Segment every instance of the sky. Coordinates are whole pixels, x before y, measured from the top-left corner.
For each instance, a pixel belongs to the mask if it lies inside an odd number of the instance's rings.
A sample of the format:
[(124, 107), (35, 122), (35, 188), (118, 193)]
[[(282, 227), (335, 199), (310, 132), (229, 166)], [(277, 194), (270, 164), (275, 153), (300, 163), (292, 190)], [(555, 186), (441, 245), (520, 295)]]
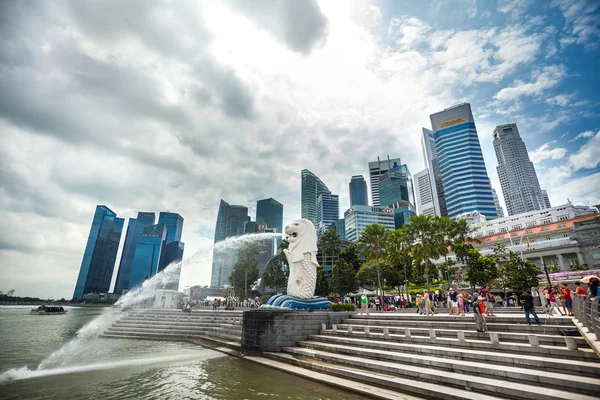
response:
[(368, 181), (368, 162), (381, 157), (402, 158), (413, 174), (425, 168), (420, 143), (421, 127), (431, 128), (429, 115), (464, 101), (471, 104), (489, 176), (503, 203), (492, 142), (494, 126), (516, 122), (542, 184), (554, 206), (567, 202), (588, 205), (600, 204), (600, 58), (600, 3), (594, 0), (512, 1), (348, 1), (336, 0), (112, 1), (0, 1), (0, 291), (16, 290), (14, 294), (71, 299), (96, 204), (105, 204), (123, 218), (135, 217), (138, 211), (174, 211), (185, 217), (182, 241), (186, 243), (181, 285), (210, 284), (210, 254), (219, 200), (248, 206), (253, 220), (257, 200), (272, 197), (284, 204), (284, 224), (300, 217), (300, 171), (305, 168), (319, 176), (340, 199), (340, 215), (349, 207), (348, 183), (352, 175), (363, 174)]

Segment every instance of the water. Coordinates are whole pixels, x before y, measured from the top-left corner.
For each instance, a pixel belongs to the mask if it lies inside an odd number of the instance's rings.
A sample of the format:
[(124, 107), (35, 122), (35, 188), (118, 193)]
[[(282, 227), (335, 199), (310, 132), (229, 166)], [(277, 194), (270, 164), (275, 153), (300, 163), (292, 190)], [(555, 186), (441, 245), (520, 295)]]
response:
[(115, 308), (74, 308), (64, 315), (47, 316), (29, 315), (28, 307), (20, 309), (0, 308), (0, 336), (3, 340), (0, 355), (0, 399), (204, 399), (208, 400), (267, 399), (339, 399), (358, 400), (362, 397), (236, 358), (191, 344), (153, 341), (138, 341), (100, 338), (90, 334), (76, 335), (85, 326), (85, 332), (95, 331), (87, 323), (115, 318)]

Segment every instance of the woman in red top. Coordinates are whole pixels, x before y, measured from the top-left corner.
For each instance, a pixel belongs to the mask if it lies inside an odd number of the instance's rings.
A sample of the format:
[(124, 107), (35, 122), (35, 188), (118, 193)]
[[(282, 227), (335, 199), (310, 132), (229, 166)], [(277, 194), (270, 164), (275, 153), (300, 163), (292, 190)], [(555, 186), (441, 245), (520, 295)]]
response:
[(579, 282), (576, 282), (575, 285), (576, 285), (576, 289), (575, 293), (576, 295), (580, 295), (584, 296), (586, 294), (584, 289), (581, 286)]
[(572, 303), (571, 291), (570, 290), (564, 282), (561, 286), (563, 296), (564, 304), (569, 316), (573, 316)]

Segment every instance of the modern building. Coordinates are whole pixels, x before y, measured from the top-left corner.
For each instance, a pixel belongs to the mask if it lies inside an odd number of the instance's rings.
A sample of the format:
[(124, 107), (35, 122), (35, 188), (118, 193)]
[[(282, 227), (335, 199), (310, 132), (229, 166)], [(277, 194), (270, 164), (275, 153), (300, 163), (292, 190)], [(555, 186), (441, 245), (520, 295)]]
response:
[(422, 170), (414, 175), (414, 179), (416, 208), (416, 214), (423, 215), (436, 216), (436, 206), (434, 200), (434, 187), (433, 189), (429, 169)]
[(215, 245), (213, 252), (213, 256), (211, 282), (211, 287), (223, 286), (229, 284), (228, 278), (232, 271), (237, 258), (235, 250), (225, 247), (216, 245), (220, 242), (230, 237), (234, 237), (244, 235), (246, 230), (246, 225), (249, 220), (248, 212), (248, 208), (244, 206), (232, 205), (221, 199), (217, 218), (214, 241)]
[(257, 201), (256, 218), (256, 224), (266, 224), (267, 227), (271, 229), (275, 229), (275, 232), (282, 233), (283, 231), (283, 205), (274, 199), (272, 198)]
[(158, 223), (165, 223), (167, 230), (167, 238), (166, 240), (167, 244), (173, 242), (177, 241), (181, 241), (181, 237), (183, 228), (184, 219), (181, 215), (177, 213), (167, 212), (160, 212), (159, 216)]
[(453, 219), (459, 215), (468, 212), (477, 211), (486, 216), (489, 221), (498, 217), (489, 180), (476, 128), (471, 110), (470, 104), (464, 103), (433, 114), (430, 117), (433, 129), (435, 144), (444, 192), (445, 202), (447, 208), (448, 216)]
[(448, 215), (445, 202), (445, 198), (441, 175), (434, 136), (432, 131), (426, 128), (422, 128), (421, 145), (425, 163), (425, 167), (429, 175), (429, 179), (432, 193), (432, 204), (435, 216), (442, 216), (447, 217)]
[(136, 245), (129, 282), (129, 287), (133, 288), (142, 284), (145, 280), (150, 278), (158, 273), (166, 252), (166, 247), (167, 229), (165, 223), (161, 223), (144, 228), (140, 239)]
[(493, 132), (493, 143), (498, 163), (497, 170), (508, 214), (513, 215), (547, 208), (534, 166), (530, 159), (525, 145), (519, 133), (517, 125), (513, 123), (497, 126)]
[(118, 218), (114, 212), (104, 205), (98, 205), (96, 208), (87, 242), (74, 292), (73, 299), (82, 299), (85, 293), (104, 293), (109, 291), (111, 281), (124, 222), (124, 218)]
[(345, 219), (341, 218), (343, 219), (338, 219), (338, 221), (336, 223), (336, 232), (340, 235), (340, 239), (346, 239), (345, 232)]
[(379, 189), (380, 205), (389, 206), (394, 203), (400, 201), (405, 201), (410, 203), (414, 207), (415, 202), (414, 197), (413, 181), (409, 169), (405, 164), (400, 165), (394, 161), (393, 167), (381, 175), (380, 174)]
[(351, 242), (356, 242), (367, 225), (378, 224), (383, 226), (391, 230), (395, 229), (394, 211), (390, 208), (386, 207), (359, 206), (350, 207), (344, 214), (346, 239)]
[(504, 212), (499, 201), (499, 198), (495, 189), (492, 186), (492, 191), (495, 207), (497, 212), (498, 218), (503, 218), (504, 216)]
[[(167, 236), (165, 241), (164, 254), (161, 260), (158, 271), (158, 273), (173, 263), (182, 262), (185, 245), (181, 240), (184, 219), (180, 214), (169, 212), (160, 212), (158, 223), (164, 223), (167, 230)], [(170, 277), (170, 282), (163, 288), (173, 290), (178, 290), (179, 286), (179, 281), (181, 270), (180, 268), (177, 273), (173, 273)]]
[(155, 224), (155, 213), (151, 212), (138, 212), (137, 218), (130, 218), (128, 223), (125, 240), (122, 253), (117, 277), (114, 290), (114, 293), (121, 294), (131, 290), (134, 286), (130, 285), (130, 279), (132, 266), (137, 243), (141, 239), (144, 229)]
[[(258, 264), (259, 272), (259, 277), (262, 277), (266, 266), (268, 262), (276, 253), (277, 247), (279, 242), (276, 239), (276, 237), (267, 237), (255, 242), (261, 251), (256, 258)], [(270, 228), (265, 224), (257, 224), (257, 233), (275, 233), (277, 232), (275, 228)]]
[(400, 229), (406, 224), (410, 223), (410, 218), (416, 215), (416, 210), (413, 204), (407, 201), (402, 200), (391, 204), (387, 206), (393, 210), (394, 221), (395, 225), (395, 229)]
[(368, 205), (368, 194), (367, 185), (363, 175), (356, 175), (352, 177), (349, 185), (350, 205)]
[(317, 201), (317, 222), (315, 227), (317, 232), (317, 238), (318, 238), (338, 221), (339, 217), (339, 196), (328, 192), (319, 194)]
[(389, 154), (387, 160), (380, 160), (379, 156), (376, 161), (370, 162), (368, 163), (369, 169), (369, 173), (371, 189), (371, 194), (372, 202), (373, 206), (381, 206), (380, 198), (379, 185), (380, 177), (389, 170), (391, 169), (394, 163), (401, 164), (400, 158), (389, 159)]
[(550, 200), (548, 194), (546, 190), (542, 190), (542, 195), (544, 200), (545, 208), (551, 208), (551, 205)]
[(301, 173), (301, 217), (310, 220), (316, 227), (317, 221), (317, 199), (319, 194), (330, 192), (326, 185), (314, 174), (305, 168)]

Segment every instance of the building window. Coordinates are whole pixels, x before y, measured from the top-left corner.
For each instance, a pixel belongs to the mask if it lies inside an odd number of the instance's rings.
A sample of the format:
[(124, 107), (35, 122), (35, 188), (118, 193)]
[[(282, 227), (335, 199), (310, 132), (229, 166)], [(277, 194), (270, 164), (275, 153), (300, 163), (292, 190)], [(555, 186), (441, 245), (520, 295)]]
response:
[(557, 219), (559, 221), (563, 221), (569, 219), (569, 216), (567, 215), (561, 215), (563, 216), (558, 216)]
[(499, 232), (507, 232), (508, 230), (508, 228), (501, 228), (500, 227)]
[(526, 227), (531, 227), (536, 225), (536, 221), (534, 221), (526, 223)]
[(548, 224), (552, 222), (551, 218), (547, 218), (549, 219), (543, 219), (541, 222), (541, 224)]
[(493, 230), (489, 231), (488, 230), (487, 235), (493, 235), (495, 231)]
[(567, 225), (567, 223), (560, 223), (556, 226), (560, 228), (561, 227), (566, 227)]
[(515, 225), (511, 227), (511, 230), (517, 230), (522, 228), (523, 227), (519, 224), (517, 225)]
[(592, 253), (592, 258), (595, 260), (600, 260), (600, 252), (596, 252)]

